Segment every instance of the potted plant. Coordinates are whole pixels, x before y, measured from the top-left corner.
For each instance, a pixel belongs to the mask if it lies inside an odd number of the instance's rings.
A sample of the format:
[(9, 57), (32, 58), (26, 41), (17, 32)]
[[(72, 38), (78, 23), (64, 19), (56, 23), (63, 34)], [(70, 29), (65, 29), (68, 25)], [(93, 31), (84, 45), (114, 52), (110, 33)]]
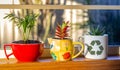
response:
[(90, 31), (87, 33), (90, 35), (85, 35), (84, 38), (85, 49), (84, 50), (84, 54), (86, 58), (97, 59), (105, 59), (107, 57), (107, 53), (108, 41), (108, 35), (103, 33), (105, 33), (105, 28), (104, 27), (100, 27), (100, 25), (97, 26), (92, 26), (90, 27)]
[[(14, 21), (15, 24), (16, 22), (17, 27), (21, 30), (22, 34), (22, 38), (23, 36), (22, 40), (16, 41), (13, 42), (9, 44), (5, 44), (4, 47), (5, 54), (7, 58), (8, 60), (9, 58), (9, 56), (13, 54), (17, 59), (19, 61), (26, 62), (35, 61), (38, 57), (43, 51), (43, 44), (40, 42), (36, 40), (29, 40), (29, 37), (32, 30), (35, 24), (36, 18), (39, 16), (35, 14), (27, 14), (23, 17), (18, 16), (13, 13), (9, 13), (11, 14), (7, 14), (4, 18), (7, 19), (5, 18), (12, 20), (10, 21)], [(6, 46), (7, 48), (8, 46), (12, 48), (12, 52), (11, 54), (7, 54), (6, 50)]]
[[(68, 29), (70, 26), (69, 27), (70, 23), (68, 22), (64, 22), (60, 25), (61, 24), (57, 24), (55, 35), (55, 38), (48, 38), (48, 42), (50, 43), (50, 52), (53, 59), (57, 61), (67, 61), (72, 59), (78, 56), (83, 50), (83, 44), (79, 42), (73, 42), (71, 38), (70, 40), (68, 33), (69, 29)], [(80, 53), (77, 53), (75, 56), (73, 51), (74, 49), (74, 45), (77, 44), (81, 45), (82, 49), (78, 52)]]

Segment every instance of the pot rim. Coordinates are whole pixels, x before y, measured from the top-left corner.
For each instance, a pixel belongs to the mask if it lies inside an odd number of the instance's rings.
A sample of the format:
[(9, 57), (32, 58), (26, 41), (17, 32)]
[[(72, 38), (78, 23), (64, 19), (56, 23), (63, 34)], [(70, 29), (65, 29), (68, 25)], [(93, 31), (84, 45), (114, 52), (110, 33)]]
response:
[(50, 39), (59, 40), (73, 40), (70, 38), (63, 38), (65, 39), (55, 38), (56, 37)]
[(85, 35), (83, 36), (87, 36), (98, 37), (108, 37), (108, 34), (103, 34), (105, 35)]

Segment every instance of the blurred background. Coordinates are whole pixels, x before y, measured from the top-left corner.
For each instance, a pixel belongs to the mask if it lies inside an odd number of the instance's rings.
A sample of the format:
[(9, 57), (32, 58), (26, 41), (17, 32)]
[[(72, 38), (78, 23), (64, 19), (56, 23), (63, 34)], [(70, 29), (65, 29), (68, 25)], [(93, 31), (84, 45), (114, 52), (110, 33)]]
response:
[[(21, 40), (22, 38), (22, 36), (19, 29), (16, 27), (14, 23), (9, 21), (9, 20), (3, 18), (6, 14), (12, 12), (16, 14), (16, 15), (23, 16), (27, 13), (33, 13), (40, 14), (40, 15), (37, 21), (33, 31), (32, 32), (32, 36), (31, 34), (30, 39), (38, 40), (45, 43), (45, 47), (48, 48), (49, 48), (47, 40), (48, 37), (54, 37), (55, 32), (55, 28), (58, 22), (60, 24), (64, 21), (68, 21), (72, 24), (71, 26), (70, 35), (73, 40), (74, 41), (78, 41), (78, 39), (79, 37), (85, 35), (83, 34), (87, 34), (87, 32), (89, 29), (89, 25), (94, 24), (94, 25), (98, 25), (98, 24), (105, 27), (105, 33), (109, 35), (109, 45), (120, 45), (120, 35), (119, 37), (120, 31), (120, 19), (119, 21), (120, 15), (120, 10), (92, 10), (70, 9), (64, 9), (66, 10), (59, 9), (55, 10), (49, 9), (44, 10), (40, 9), (32, 9), (34, 10), (26, 9), (0, 9), (0, 46), (2, 49), (3, 44), (11, 43), (12, 41), (17, 40)], [(29, 4), (36, 5), (34, 4), (45, 5), (120, 5), (120, 0), (0, 0), (0, 4)]]

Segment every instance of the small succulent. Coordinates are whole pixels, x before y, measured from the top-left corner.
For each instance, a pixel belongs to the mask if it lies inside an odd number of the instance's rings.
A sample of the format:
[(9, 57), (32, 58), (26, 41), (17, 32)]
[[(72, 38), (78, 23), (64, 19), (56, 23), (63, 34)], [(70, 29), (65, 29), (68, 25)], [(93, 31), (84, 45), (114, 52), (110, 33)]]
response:
[(68, 37), (68, 30), (69, 24), (68, 26), (69, 22), (64, 22), (60, 25), (61, 24), (57, 24), (55, 35), (57, 38), (63, 39), (67, 37)]
[(99, 25), (97, 26), (91, 26), (90, 28), (90, 32), (87, 32), (91, 35), (103, 35), (105, 32), (105, 28), (104, 27), (100, 27)]

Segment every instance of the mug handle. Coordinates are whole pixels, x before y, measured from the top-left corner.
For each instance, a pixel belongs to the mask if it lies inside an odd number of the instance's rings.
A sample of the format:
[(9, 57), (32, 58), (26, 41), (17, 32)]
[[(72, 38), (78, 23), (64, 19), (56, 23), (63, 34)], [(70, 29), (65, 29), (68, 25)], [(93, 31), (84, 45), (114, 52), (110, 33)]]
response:
[(9, 56), (13, 55), (13, 52), (9, 54), (7, 54), (6, 47), (9, 47), (7, 46), (11, 47), (13, 45), (9, 44), (5, 44), (4, 47), (4, 51), (7, 58), (9, 61)]
[(84, 36), (80, 36), (78, 39), (78, 42), (84, 42)]
[(84, 48), (84, 44), (81, 42), (73, 42), (73, 45), (79, 44), (80, 45), (79, 48), (81, 45), (81, 50), (76, 54), (73, 56), (72, 55), (72, 59), (76, 58), (78, 56), (83, 52)]

